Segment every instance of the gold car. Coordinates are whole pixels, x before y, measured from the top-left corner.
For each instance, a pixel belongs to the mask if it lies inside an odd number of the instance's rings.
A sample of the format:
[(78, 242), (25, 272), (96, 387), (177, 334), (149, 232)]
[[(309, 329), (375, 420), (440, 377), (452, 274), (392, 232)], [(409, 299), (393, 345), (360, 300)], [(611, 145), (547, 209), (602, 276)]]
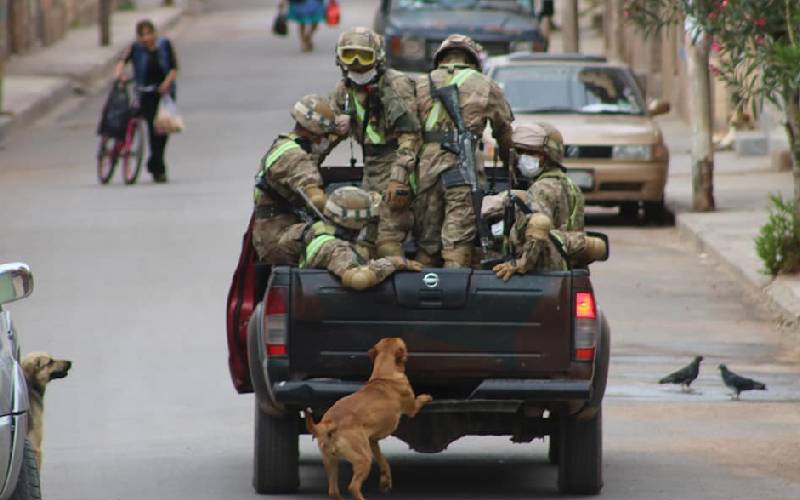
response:
[[(503, 89), (515, 115), (516, 123), (549, 122), (561, 131), (565, 144), (565, 165), (571, 178), (584, 191), (588, 205), (618, 206), (624, 215), (637, 215), (641, 204), (648, 219), (659, 221), (663, 219), (665, 187), (669, 162), (669, 154), (660, 130), (652, 117), (669, 111), (669, 105), (655, 100), (647, 107), (630, 68), (625, 65), (609, 63), (602, 57), (575, 55), (515, 53), (489, 59), (486, 71)], [(487, 136), (485, 154), (488, 159), (493, 155), (493, 142)]]

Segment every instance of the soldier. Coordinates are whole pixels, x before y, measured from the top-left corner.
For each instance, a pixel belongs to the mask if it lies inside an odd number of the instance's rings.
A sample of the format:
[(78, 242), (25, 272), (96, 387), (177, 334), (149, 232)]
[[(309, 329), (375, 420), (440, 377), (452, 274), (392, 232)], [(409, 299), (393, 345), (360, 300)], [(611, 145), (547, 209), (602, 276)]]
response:
[[(419, 186), (414, 208), (416, 237), (419, 249), (416, 259), (426, 265), (436, 265), (442, 257), (445, 267), (465, 267), (471, 265), (476, 231), (476, 222), (471, 187), (463, 172), (458, 169), (459, 155), (442, 145), (452, 141), (458, 126), (434, 94), (437, 89), (452, 85), (456, 86), (460, 109), (464, 125), (477, 144), (488, 122), (497, 141), (500, 159), (506, 164), (511, 143), (511, 123), (513, 115), (500, 87), (488, 77), (481, 73), (480, 46), (464, 35), (451, 35), (441, 45), (434, 55), (434, 71), (417, 81), (417, 105), (420, 122), (424, 124), (423, 144), (418, 163)], [(476, 158), (475, 165), (481, 165), (475, 150), (464, 153)]]
[(496, 265), (493, 269), (497, 276), (506, 281), (515, 273), (567, 270), (569, 264), (583, 265), (602, 256), (605, 252), (605, 244), (602, 239), (584, 235), (584, 196), (565, 173), (566, 169), (561, 163), (563, 159), (563, 138), (559, 131), (547, 123), (529, 125), (518, 125), (514, 130), (512, 139), (515, 150), (513, 163), (517, 173), (532, 182), (528, 189), (524, 209), (518, 208), (510, 237), (515, 260)]
[(382, 206), (379, 220), (368, 225), (361, 242), (369, 251), (371, 255), (380, 257), (403, 254), (402, 244), (412, 225), (410, 203), (412, 194), (410, 185), (419, 143), (420, 126), (415, 113), (414, 83), (407, 75), (385, 67), (385, 54), (382, 38), (368, 28), (354, 28), (341, 34), (336, 45), (336, 62), (344, 75), (331, 96), (332, 105), (337, 114), (349, 115), (349, 120), (339, 124), (339, 133), (349, 131), (362, 147), (364, 166), (363, 189), (383, 193), (385, 202)]
[(287, 256), (281, 253), (277, 243), (283, 231), (293, 224), (300, 222), (298, 213), (312, 203), (317, 209), (322, 209), (326, 200), (321, 177), (314, 155), (328, 148), (326, 142), (335, 127), (335, 116), (326, 98), (315, 95), (307, 95), (294, 105), (291, 113), (296, 125), (291, 133), (279, 135), (261, 161), (261, 168), (256, 176), (256, 187), (254, 193), (254, 206), (253, 244), (260, 260), (272, 264), (288, 264)]
[(371, 260), (365, 258), (356, 250), (356, 241), (360, 232), (378, 213), (381, 202), (379, 193), (365, 191), (353, 186), (337, 188), (326, 201), (323, 212), (326, 220), (310, 223), (292, 225), (280, 238), (279, 245), (285, 255), (291, 255), (293, 260), (302, 268), (326, 269), (338, 276), (346, 288), (361, 290), (375, 286), (397, 271), (405, 270), (416, 271), (422, 270), (422, 264), (399, 256), (392, 256)]

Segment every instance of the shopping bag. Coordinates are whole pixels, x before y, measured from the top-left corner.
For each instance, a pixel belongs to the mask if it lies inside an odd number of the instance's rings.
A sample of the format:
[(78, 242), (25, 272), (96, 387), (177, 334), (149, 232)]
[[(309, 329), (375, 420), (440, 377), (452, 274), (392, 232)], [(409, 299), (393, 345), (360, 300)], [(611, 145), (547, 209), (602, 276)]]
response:
[(182, 131), (184, 128), (184, 123), (178, 112), (176, 104), (170, 95), (165, 95), (161, 98), (154, 122), (155, 131), (160, 135), (165, 135)]
[(115, 82), (110, 91), (102, 111), (101, 117), (97, 132), (100, 135), (106, 136), (121, 140), (125, 137), (128, 123), (132, 113), (127, 90), (122, 82)]
[(331, 26), (335, 26), (339, 25), (340, 21), (340, 8), (339, 4), (337, 0), (329, 0), (326, 9), (326, 24)]
[(272, 28), (272, 33), (279, 36), (286, 36), (288, 33), (287, 18), (286, 14), (282, 12), (278, 12), (273, 21)]

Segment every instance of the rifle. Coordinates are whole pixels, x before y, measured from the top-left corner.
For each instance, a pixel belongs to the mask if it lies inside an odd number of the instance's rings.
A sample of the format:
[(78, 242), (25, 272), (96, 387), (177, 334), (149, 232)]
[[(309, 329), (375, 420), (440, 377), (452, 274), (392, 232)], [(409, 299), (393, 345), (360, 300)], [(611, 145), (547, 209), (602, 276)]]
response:
[(467, 128), (462, 115), (459, 102), (458, 87), (452, 84), (439, 88), (434, 87), (432, 79), (429, 74), (429, 80), (432, 98), (439, 100), (455, 126), (454, 134), (442, 140), (441, 147), (446, 150), (458, 156), (457, 170), (465, 183), (470, 186), (472, 203), (475, 214), (475, 221), (478, 231), (480, 245), (486, 258), (489, 252), (491, 233), (487, 223), (483, 219), (481, 212), (484, 193), (478, 184), (476, 176), (477, 166), (475, 162), (476, 138)]

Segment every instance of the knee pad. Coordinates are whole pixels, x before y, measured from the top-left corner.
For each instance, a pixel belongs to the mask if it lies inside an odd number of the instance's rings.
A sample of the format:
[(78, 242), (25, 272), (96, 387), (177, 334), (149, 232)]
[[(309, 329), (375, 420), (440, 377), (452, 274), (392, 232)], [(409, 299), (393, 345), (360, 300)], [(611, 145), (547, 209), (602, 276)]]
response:
[(550, 230), (552, 229), (552, 221), (547, 215), (540, 213), (533, 213), (529, 219), (525, 231), (525, 236), (527, 240), (543, 241), (548, 239)]

